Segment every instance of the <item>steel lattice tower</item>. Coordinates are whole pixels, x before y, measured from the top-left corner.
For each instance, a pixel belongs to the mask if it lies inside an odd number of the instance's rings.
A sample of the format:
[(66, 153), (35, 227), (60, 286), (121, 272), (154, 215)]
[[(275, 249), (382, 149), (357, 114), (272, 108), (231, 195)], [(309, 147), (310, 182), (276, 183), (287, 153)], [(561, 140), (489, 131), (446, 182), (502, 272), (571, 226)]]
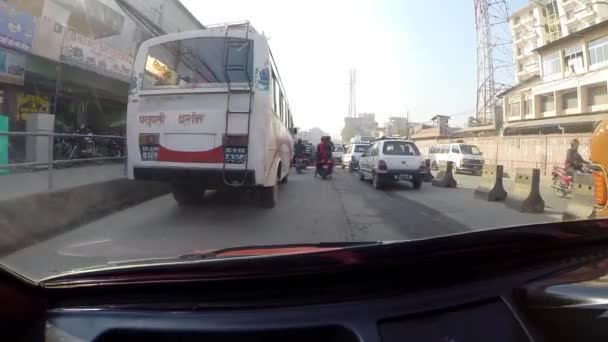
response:
[(496, 106), (500, 104), (497, 95), (502, 91), (507, 88), (514, 78), (513, 71), (513, 61), (508, 6), (506, 0), (474, 0), (477, 43), (477, 85), (475, 126), (494, 124)]
[(357, 117), (356, 106), (356, 68), (355, 70), (354, 68), (350, 70), (350, 79), (349, 84), (350, 88), (349, 97), (349, 102), (348, 117), (352, 118)]

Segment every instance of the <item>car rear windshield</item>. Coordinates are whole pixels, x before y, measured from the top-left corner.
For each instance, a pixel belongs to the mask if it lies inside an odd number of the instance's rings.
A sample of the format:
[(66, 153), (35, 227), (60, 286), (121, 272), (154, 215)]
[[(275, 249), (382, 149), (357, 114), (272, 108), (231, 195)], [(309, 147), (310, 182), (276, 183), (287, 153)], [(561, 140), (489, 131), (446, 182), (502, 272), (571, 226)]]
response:
[(383, 154), (388, 155), (415, 155), (417, 156), (421, 154), (418, 149), (414, 144), (410, 142), (396, 141), (390, 142), (385, 142), (383, 148)]
[(359, 153), (363, 153), (367, 150), (368, 146), (369, 145), (356, 145), (355, 147), (355, 151), (353, 152)]
[[(252, 78), (253, 62), (253, 41), (249, 40), (245, 42), (230, 45), (229, 60), (224, 61), (224, 53), (227, 37), (202, 37), (169, 42), (156, 45), (149, 48), (145, 69), (142, 89), (169, 88), (187, 88), (211, 86), (226, 83), (228, 79), (232, 82), (247, 82)], [(237, 65), (241, 67), (233, 70), (224, 70), (224, 62), (228, 65)], [(244, 65), (246, 59), (248, 65)]]

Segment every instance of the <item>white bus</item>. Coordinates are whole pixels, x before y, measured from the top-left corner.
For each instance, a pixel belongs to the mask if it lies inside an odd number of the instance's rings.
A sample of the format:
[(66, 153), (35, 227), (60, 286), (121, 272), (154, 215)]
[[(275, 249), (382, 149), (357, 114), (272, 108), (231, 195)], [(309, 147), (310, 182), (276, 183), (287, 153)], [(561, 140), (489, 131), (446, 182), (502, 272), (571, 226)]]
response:
[(248, 23), (217, 26), (203, 30), (174, 33), (150, 39), (141, 45), (135, 60), (127, 112), (128, 175), (130, 179), (163, 181), (172, 183), (174, 197), (179, 204), (187, 204), (199, 200), (207, 189), (221, 189), (229, 187), (246, 187), (258, 190), (263, 207), (274, 207), (277, 200), (277, 183), (286, 183), (293, 153), (293, 137), (296, 133), (289, 104), (265, 36), (256, 32)]

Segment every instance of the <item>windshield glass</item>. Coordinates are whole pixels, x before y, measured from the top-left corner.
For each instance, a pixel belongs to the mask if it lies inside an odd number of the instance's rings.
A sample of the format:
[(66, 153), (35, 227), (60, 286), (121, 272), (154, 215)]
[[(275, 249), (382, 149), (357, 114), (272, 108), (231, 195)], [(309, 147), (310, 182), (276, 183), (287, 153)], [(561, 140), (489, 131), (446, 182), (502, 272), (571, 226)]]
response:
[(482, 154), (478, 147), (477, 146), (469, 145), (460, 145), (460, 150), (462, 154), (479, 155), (481, 155)]
[[(180, 255), (243, 247), (270, 247), (311, 245), (423, 240), (442, 236), (556, 222), (572, 217), (577, 220), (608, 218), (608, 71), (607, 7), (600, 0), (585, 8), (587, 1), (469, 0), (458, 1), (286, 0), (4, 0), (0, 7), (0, 265), (33, 281), (86, 268), (128, 267), (135, 261), (192, 262)], [(528, 208), (523, 206), (522, 192), (538, 194)], [(502, 184), (503, 191), (485, 191), (487, 184)], [(552, 18), (542, 15), (555, 3)], [(225, 263), (222, 256), (204, 262)], [(251, 257), (243, 250), (238, 257)]]
[[(207, 37), (187, 39), (150, 46), (145, 63), (144, 74), (142, 89), (148, 89), (168, 87), (191, 88), (212, 85), (224, 85), (227, 80), (234, 82), (248, 82), (252, 77), (253, 54), (249, 52), (253, 50), (253, 41), (230, 42), (226, 37)], [(227, 63), (237, 65), (242, 64), (242, 69), (235, 68), (223, 69), (225, 54), (229, 55)], [(244, 68), (248, 68), (248, 74)], [(242, 63), (246, 60), (247, 64)]]
[(369, 145), (356, 145), (355, 147), (355, 151), (353, 152), (359, 153), (363, 153), (367, 150), (368, 146)]
[(420, 154), (417, 148), (413, 143), (396, 141), (385, 142), (383, 146), (383, 153), (386, 155), (418, 155)]

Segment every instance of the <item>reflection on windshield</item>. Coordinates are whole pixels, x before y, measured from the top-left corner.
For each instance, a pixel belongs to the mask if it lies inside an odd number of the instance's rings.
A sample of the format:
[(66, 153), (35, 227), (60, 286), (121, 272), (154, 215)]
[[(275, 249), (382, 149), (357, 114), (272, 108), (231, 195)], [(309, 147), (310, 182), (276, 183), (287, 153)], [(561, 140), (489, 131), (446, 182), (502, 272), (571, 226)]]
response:
[[(195, 38), (160, 44), (150, 48), (145, 67), (145, 74), (142, 87), (144, 89), (156, 88), (164, 86), (193, 87), (209, 84), (222, 84), (226, 82), (227, 77), (233, 82), (248, 82), (252, 77), (253, 54), (248, 51), (254, 47), (252, 41), (242, 43), (238, 46), (228, 42), (228, 38), (220, 37), (207, 37), (205, 38)], [(245, 73), (245, 67), (238, 70), (235, 68), (227, 70), (223, 69), (224, 57), (227, 52), (229, 57), (228, 63), (240, 66), (246, 59), (248, 63), (247, 68), (249, 76)]]

